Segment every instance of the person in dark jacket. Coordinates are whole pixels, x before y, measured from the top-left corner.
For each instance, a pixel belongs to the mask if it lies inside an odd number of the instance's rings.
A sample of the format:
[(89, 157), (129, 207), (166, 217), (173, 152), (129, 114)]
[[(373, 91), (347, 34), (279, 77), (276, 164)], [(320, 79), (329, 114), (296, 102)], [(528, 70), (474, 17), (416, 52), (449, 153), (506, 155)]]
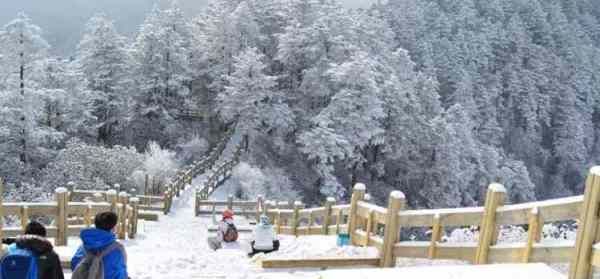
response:
[(117, 244), (118, 248), (109, 252), (103, 257), (104, 279), (124, 279), (128, 278), (126, 253), (124, 247), (116, 241), (115, 235), (113, 231), (118, 221), (118, 216), (112, 212), (103, 212), (95, 216), (95, 228), (86, 229), (81, 231), (80, 236), (83, 243), (72, 258), (71, 263), (71, 268), (73, 271), (86, 255), (87, 252), (96, 254), (101, 252), (105, 249)]
[(14, 239), (14, 242), (8, 248), (8, 254), (17, 249), (25, 249), (31, 251), (36, 256), (38, 268), (38, 279), (64, 279), (64, 276), (59, 257), (53, 250), (53, 246), (46, 238), (46, 230), (44, 226), (38, 222), (32, 220), (26, 227), (25, 234)]

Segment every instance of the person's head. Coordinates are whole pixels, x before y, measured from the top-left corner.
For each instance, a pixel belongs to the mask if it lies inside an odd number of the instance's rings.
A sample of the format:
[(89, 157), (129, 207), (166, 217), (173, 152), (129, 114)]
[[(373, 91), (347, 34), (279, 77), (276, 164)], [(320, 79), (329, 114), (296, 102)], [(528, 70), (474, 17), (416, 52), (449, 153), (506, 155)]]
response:
[(34, 235), (42, 237), (46, 237), (47, 235), (47, 233), (45, 227), (40, 223), (36, 221), (32, 221), (26, 225), (25, 231), (24, 233), (28, 235)]
[(234, 214), (232, 210), (228, 209), (227, 208), (224, 212), (223, 210), (222, 217), (224, 219), (233, 219)]
[(259, 223), (262, 225), (270, 225), (270, 221), (269, 217), (263, 214), (259, 218)]
[(116, 225), (118, 220), (118, 216), (114, 213), (109, 211), (110, 212), (103, 212), (96, 215), (94, 220), (95, 226), (98, 230), (99, 229), (107, 231), (112, 231), (113, 229)]

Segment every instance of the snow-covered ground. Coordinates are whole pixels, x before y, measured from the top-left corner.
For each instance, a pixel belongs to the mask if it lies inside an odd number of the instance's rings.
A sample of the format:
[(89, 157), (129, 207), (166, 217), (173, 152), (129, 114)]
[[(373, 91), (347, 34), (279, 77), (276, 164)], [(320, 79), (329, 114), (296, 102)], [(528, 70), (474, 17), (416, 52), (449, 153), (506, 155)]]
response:
[[(564, 276), (543, 264), (523, 265), (461, 266), (451, 262), (436, 261), (437, 266), (432, 266), (430, 261), (401, 260), (399, 266), (414, 266), (394, 269), (363, 269), (356, 267), (351, 270), (346, 269), (322, 271), (317, 269), (287, 270), (264, 270), (259, 267), (259, 262), (266, 255), (259, 255), (252, 258), (247, 257), (249, 234), (240, 234), (240, 246), (216, 251), (209, 250), (206, 240), (209, 235), (207, 228), (214, 225), (210, 217), (194, 217), (192, 186), (182, 194), (181, 198), (175, 201), (173, 211), (167, 216), (161, 216), (159, 222), (140, 222), (138, 238), (124, 241), (128, 254), (128, 267), (131, 279), (161, 279), (230, 278), (234, 279), (301, 278), (396, 278), (400, 276), (407, 278), (474, 278), (509, 278), (514, 279), (540, 277), (547, 279), (564, 278)], [(315, 236), (296, 238), (289, 236), (281, 236), (281, 250), (267, 256), (271, 258), (315, 258), (322, 257), (377, 256), (377, 251), (373, 248), (347, 247), (337, 247), (333, 236)], [(71, 255), (80, 242), (76, 239), (71, 237), (69, 247), (57, 247), (60, 256)], [(235, 219), (242, 226), (248, 223), (242, 218)], [(202, 178), (198, 178), (193, 182), (200, 183)]]

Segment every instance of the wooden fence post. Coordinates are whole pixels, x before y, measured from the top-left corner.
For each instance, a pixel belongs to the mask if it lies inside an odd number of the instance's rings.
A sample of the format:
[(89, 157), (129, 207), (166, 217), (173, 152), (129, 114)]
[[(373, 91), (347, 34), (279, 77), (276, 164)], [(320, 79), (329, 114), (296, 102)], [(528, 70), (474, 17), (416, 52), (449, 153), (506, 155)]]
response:
[(592, 270), (591, 261), (594, 243), (596, 239), (598, 231), (598, 213), (600, 202), (600, 166), (595, 166), (591, 168), (586, 180), (585, 185), (584, 201), (581, 208), (578, 228), (573, 256), (569, 270), (569, 279), (583, 279), (592, 278)]
[(149, 176), (146, 172), (145, 176), (144, 185), (144, 194), (145, 196), (149, 195), (148, 192), (149, 180)]
[(169, 213), (170, 209), (170, 204), (171, 194), (169, 189), (168, 189), (164, 192), (164, 196), (163, 201), (164, 199), (163, 211), (164, 215), (167, 215)]
[(357, 244), (354, 234), (357, 226), (358, 219), (357, 212), (358, 206), (358, 202), (363, 200), (365, 195), (366, 190), (366, 186), (362, 183), (358, 183), (354, 186), (353, 193), (351, 199), (348, 226), (348, 233), (350, 237), (350, 244), (353, 245)]
[(57, 213), (56, 221), (57, 229), (57, 235), (55, 241), (55, 245), (60, 246), (66, 246), (68, 237), (68, 224), (67, 215), (68, 203), (67, 198), (68, 192), (66, 188), (60, 187), (55, 190), (55, 196), (58, 208)]
[(75, 183), (71, 181), (69, 181), (68, 183), (67, 181), (67, 186), (68, 194), (67, 199), (68, 197), (68, 201), (72, 201), (71, 193), (72, 194), (74, 192), (75, 188)]
[(92, 205), (88, 203), (85, 210), (84, 215), (84, 224), (87, 228), (91, 227), (92, 221), (92, 215), (91, 217), (92, 211)]
[(29, 221), (29, 207), (26, 205), (21, 207), (21, 214), (20, 214), (22, 230), (23, 234), (24, 234), (26, 230), (26, 226), (28, 225)]
[(132, 209), (132, 214), (130, 215), (129, 224), (130, 227), (129, 236), (131, 239), (135, 238), (137, 233), (138, 218), (139, 202), (139, 198), (135, 197), (134, 197), (132, 198), (131, 198), (129, 202), (130, 202)]
[(281, 227), (282, 223), (281, 216), (281, 210), (279, 209), (278, 208), (276, 217), (277, 223), (277, 234), (281, 234)]
[(400, 191), (393, 191), (390, 195), (387, 210), (383, 242), (383, 247), (381, 253), (380, 267), (391, 267), (395, 266), (395, 257), (393, 254), (394, 245), (399, 239), (400, 226), (399, 225), (399, 212), (405, 207), (405, 195)]
[(256, 222), (258, 223), (260, 220), (260, 215), (261, 215), (263, 211), (264, 205), (263, 197), (260, 195), (257, 196), (256, 213)]
[(227, 202), (227, 209), (232, 210), (233, 210), (233, 195), (228, 195)]
[(436, 213), (434, 216), (433, 221), (431, 235), (430, 245), (429, 249), (428, 254), (429, 259), (435, 259), (436, 255), (436, 252), (437, 244), (440, 240), (442, 231), (442, 228), (440, 224), (440, 215)]
[(120, 210), (119, 211), (119, 219), (118, 238), (120, 239), (124, 239), (126, 238), (127, 230), (127, 214), (128, 198), (128, 194), (125, 192), (120, 192), (119, 195)]
[[(267, 216), (269, 215), (269, 210), (271, 205), (271, 201), (269, 200), (264, 200), (263, 202), (262, 213), (263, 214)], [(272, 219), (271, 221), (273, 221)]]
[(298, 237), (298, 228), (300, 219), (299, 210), (300, 212), (301, 203), (300, 201), (296, 201), (294, 202), (293, 213), (292, 233), (292, 234), (297, 237)]
[(199, 209), (200, 193), (199, 189), (196, 189), (195, 196), (194, 212), (194, 216), (199, 216)]
[(374, 213), (372, 209), (371, 208), (368, 212), (368, 216), (365, 228), (365, 232), (366, 237), (364, 243), (362, 244), (366, 247), (369, 246), (370, 239), (372, 232), (373, 223)]
[(479, 240), (475, 258), (475, 264), (486, 264), (488, 256), (489, 248), (493, 243), (496, 238), (497, 231), (496, 222), (496, 211), (498, 207), (503, 205), (506, 191), (503, 185), (495, 183), (489, 185), (486, 196), (483, 218), (480, 228)]
[(323, 222), (322, 234), (327, 235), (329, 234), (329, 227), (331, 222), (332, 208), (336, 201), (334, 197), (329, 197), (326, 199), (325, 206), (325, 215), (324, 213), (322, 224)]
[(525, 249), (524, 249), (522, 261), (525, 263), (529, 262), (530, 255), (533, 249), (533, 244), (538, 241), (536, 240), (539, 233), (540, 228), (539, 217), (539, 212), (537, 207), (534, 207), (528, 214), (528, 219), (529, 223), (528, 228), (528, 237)]
[(117, 192), (113, 189), (106, 191), (106, 199), (110, 206), (112, 212), (117, 213), (117, 207), (116, 209), (117, 199)]

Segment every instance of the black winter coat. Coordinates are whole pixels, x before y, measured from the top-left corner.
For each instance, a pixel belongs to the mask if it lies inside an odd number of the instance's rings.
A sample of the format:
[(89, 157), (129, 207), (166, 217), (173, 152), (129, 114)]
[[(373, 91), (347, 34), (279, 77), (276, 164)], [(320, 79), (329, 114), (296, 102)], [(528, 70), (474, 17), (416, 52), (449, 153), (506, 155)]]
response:
[(16, 238), (16, 245), (20, 248), (29, 250), (38, 255), (38, 279), (65, 279), (61, 265), (59, 256), (54, 252), (52, 244), (46, 239), (42, 237), (31, 235), (24, 235)]

